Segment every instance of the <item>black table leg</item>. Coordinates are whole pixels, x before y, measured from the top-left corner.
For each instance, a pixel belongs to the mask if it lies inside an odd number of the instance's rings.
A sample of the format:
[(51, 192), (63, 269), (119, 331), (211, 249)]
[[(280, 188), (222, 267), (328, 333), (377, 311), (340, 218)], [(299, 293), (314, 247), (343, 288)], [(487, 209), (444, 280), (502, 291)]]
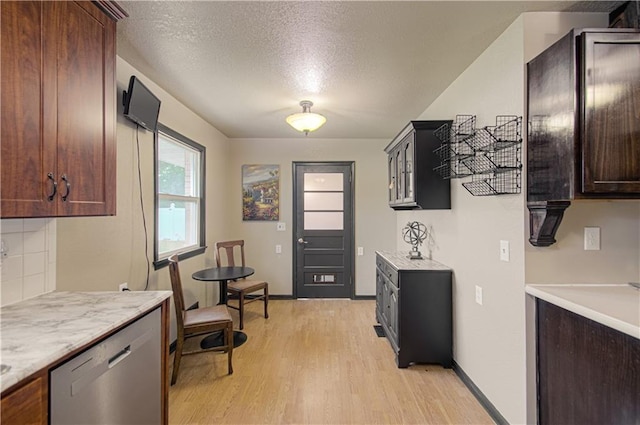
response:
[(228, 297), (227, 293), (228, 285), (228, 281), (226, 280), (221, 280), (220, 283), (219, 304), (226, 304), (227, 302)]

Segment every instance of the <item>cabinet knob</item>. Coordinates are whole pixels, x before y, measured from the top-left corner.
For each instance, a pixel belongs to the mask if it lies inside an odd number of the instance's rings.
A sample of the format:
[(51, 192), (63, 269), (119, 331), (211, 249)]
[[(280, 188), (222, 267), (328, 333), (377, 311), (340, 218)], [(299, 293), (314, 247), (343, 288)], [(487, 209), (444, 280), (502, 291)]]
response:
[(308, 241), (306, 241), (302, 238), (300, 238), (296, 241), (300, 244), (308, 244)]

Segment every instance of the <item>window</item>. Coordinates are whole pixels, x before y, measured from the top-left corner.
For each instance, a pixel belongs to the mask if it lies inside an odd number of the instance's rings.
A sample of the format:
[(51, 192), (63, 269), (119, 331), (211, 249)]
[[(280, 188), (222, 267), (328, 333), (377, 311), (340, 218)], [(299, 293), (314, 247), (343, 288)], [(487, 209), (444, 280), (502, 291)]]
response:
[(188, 258), (203, 253), (205, 249), (205, 227), (204, 223), (205, 211), (204, 195), (205, 191), (205, 147), (158, 123), (155, 154), (155, 218), (155, 244), (154, 265), (156, 269), (163, 267), (168, 263), (167, 258), (175, 253), (179, 254), (180, 259)]

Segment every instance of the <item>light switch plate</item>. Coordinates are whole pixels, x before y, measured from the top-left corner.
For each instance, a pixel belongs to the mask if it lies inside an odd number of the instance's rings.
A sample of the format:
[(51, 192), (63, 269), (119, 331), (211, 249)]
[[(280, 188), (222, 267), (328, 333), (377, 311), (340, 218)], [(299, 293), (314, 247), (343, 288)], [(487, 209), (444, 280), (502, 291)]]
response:
[(362, 256), (364, 255), (364, 251), (363, 247), (358, 247), (357, 250), (357, 254), (358, 256)]
[(500, 260), (503, 261), (508, 262), (510, 261), (509, 242), (510, 241), (502, 240), (500, 242)]
[(277, 231), (286, 231), (286, 223), (284, 222), (278, 222), (277, 225)]
[(282, 252), (282, 245), (278, 244), (275, 247), (275, 251), (277, 254), (281, 254)]
[(483, 303), (483, 294), (482, 287), (481, 287), (477, 285), (475, 287), (475, 300), (477, 304), (482, 305)]
[(584, 227), (584, 250), (600, 250), (600, 227)]

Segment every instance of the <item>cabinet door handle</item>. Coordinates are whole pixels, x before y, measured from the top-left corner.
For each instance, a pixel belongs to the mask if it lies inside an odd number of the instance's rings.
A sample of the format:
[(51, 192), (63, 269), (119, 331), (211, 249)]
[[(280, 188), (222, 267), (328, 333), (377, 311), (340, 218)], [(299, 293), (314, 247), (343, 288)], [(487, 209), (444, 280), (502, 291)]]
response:
[(53, 173), (49, 173), (48, 172), (47, 177), (52, 183), (52, 192), (47, 196), (48, 201), (53, 201), (54, 198), (57, 192), (57, 183), (55, 180)]
[(66, 192), (62, 197), (62, 201), (67, 201), (68, 195), (69, 197), (71, 185), (67, 176), (65, 175), (67, 174), (62, 174), (61, 179), (65, 182), (66, 188)]

